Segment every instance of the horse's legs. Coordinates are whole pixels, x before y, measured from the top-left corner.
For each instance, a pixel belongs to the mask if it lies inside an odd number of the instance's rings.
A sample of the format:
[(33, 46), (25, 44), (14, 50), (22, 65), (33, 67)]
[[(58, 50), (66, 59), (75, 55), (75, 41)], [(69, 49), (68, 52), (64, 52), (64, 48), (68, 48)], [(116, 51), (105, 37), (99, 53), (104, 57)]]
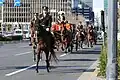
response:
[(46, 58), (46, 64), (47, 72), (49, 72), (50, 63), (49, 62), (49, 52), (46, 48), (45, 50)]
[(84, 40), (80, 41), (80, 47), (83, 48), (83, 41)]
[(36, 60), (36, 44), (35, 39), (33, 39), (32, 44), (33, 48), (32, 46), (33, 50), (33, 58), (35, 62)]
[(78, 49), (78, 44), (79, 46), (78, 42), (79, 43), (77, 39), (76, 41), (76, 52)]
[(38, 74), (39, 70), (38, 72), (38, 66), (40, 59), (40, 57), (41, 49), (39, 44), (37, 44), (37, 57), (36, 70)]
[(37, 74), (39, 71), (38, 70), (38, 66), (40, 59), (40, 50), (37, 54), (37, 61), (36, 68)]
[(91, 49), (93, 46), (93, 42), (94, 41), (90, 40)]

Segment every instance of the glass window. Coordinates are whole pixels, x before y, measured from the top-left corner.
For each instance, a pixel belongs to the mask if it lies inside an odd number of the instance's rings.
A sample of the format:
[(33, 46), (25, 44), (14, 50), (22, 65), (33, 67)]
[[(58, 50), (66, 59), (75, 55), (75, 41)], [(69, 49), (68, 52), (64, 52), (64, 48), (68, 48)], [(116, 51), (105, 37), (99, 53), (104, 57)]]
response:
[(22, 33), (22, 31), (16, 31), (16, 33)]

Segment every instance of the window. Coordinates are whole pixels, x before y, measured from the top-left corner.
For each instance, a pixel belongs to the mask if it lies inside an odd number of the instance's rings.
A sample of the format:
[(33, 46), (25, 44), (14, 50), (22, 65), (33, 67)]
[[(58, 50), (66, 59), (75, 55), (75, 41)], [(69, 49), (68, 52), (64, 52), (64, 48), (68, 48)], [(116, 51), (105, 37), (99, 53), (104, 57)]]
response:
[(22, 33), (22, 31), (16, 31), (16, 33)]

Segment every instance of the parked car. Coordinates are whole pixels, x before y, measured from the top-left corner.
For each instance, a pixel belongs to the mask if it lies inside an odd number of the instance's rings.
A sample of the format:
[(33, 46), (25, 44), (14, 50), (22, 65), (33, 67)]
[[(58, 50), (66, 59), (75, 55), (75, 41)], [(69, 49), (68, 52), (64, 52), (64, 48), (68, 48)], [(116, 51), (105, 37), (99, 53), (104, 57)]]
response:
[(24, 30), (23, 33), (23, 38), (25, 39), (29, 39), (30, 35), (29, 30)]
[(102, 40), (103, 38), (103, 32), (102, 31), (98, 31), (97, 34), (97, 38), (98, 40)]
[(14, 35), (15, 36), (23, 36), (22, 30), (20, 29), (15, 29), (14, 32), (13, 36)]
[(22, 40), (23, 38), (23, 34), (22, 29), (15, 29), (13, 34), (12, 39), (17, 40)]

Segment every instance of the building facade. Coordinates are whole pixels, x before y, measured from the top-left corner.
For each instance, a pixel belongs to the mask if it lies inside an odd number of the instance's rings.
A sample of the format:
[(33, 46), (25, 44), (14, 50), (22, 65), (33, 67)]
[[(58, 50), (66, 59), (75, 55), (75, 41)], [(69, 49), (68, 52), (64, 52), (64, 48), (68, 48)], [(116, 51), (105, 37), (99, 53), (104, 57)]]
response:
[[(23, 29), (28, 29), (28, 28), (30, 24), (30, 20), (34, 17), (34, 13), (41, 13), (42, 11), (42, 6), (48, 6), (53, 18), (53, 22), (57, 21), (56, 20), (56, 18), (58, 14), (56, 14), (60, 11), (64, 11), (65, 12), (67, 16), (71, 14), (70, 12), (71, 10), (71, 4), (70, 0), (20, 0), (21, 2), (21, 6), (17, 7), (14, 6), (14, 0), (4, 0), (5, 2), (2, 8), (0, 8), (0, 11), (2, 14), (0, 14), (1, 26), (2, 26), (1, 30), (4, 31), (10, 32), (11, 31), (16, 27), (19, 27)], [(1, 15), (3, 16), (2, 18)]]
[(94, 22), (94, 18), (93, 5), (93, 0), (73, 0), (72, 3), (72, 13), (81, 14), (86, 18), (86, 21), (90, 21)]

